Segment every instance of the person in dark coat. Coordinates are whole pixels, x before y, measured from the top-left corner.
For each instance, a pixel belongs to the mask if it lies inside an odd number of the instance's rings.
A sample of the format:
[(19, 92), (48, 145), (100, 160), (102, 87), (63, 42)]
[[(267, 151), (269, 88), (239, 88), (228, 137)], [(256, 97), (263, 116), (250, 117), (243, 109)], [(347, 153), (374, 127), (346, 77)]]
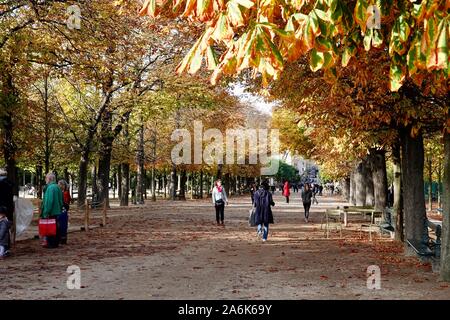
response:
[(254, 203), (254, 195), (257, 190), (256, 184), (254, 182), (251, 186), (250, 190), (251, 196), (252, 206)]
[(6, 170), (2, 169), (0, 169), (0, 206), (5, 207), (6, 209), (6, 215), (7, 219), (11, 222), (13, 221), (14, 207), (14, 202), (13, 183), (8, 180), (7, 178), (7, 174)]
[(309, 184), (305, 184), (304, 186), (304, 190), (302, 192), (301, 197), (302, 195), (302, 200), (305, 212), (305, 222), (308, 222), (309, 216), (309, 212), (311, 205), (312, 199), (314, 196), (313, 192), (310, 187)]
[(271, 207), (275, 205), (272, 195), (269, 191), (269, 186), (267, 182), (263, 182), (258, 190), (254, 196), (255, 218), (255, 223), (258, 225), (257, 230), (257, 235), (262, 237), (263, 242), (267, 241), (269, 226), (270, 223), (274, 223), (273, 218)]
[(1, 259), (9, 255), (10, 241), (10, 234), (9, 230), (11, 227), (11, 221), (9, 221), (6, 215), (7, 213), (7, 208), (3, 206), (0, 206), (0, 259)]

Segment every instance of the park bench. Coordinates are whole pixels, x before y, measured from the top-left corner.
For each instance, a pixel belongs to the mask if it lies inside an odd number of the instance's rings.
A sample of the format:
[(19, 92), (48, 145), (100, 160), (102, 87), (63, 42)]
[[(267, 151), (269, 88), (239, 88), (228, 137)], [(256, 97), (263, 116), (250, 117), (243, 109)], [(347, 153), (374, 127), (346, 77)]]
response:
[(419, 256), (426, 257), (433, 257), (440, 258), (441, 244), (442, 222), (440, 221), (427, 219), (426, 222), (427, 229), (430, 229), (434, 234), (434, 239), (429, 236), (429, 231), (421, 240), (413, 239), (407, 239), (406, 241), (410, 248), (414, 250)]
[(385, 234), (389, 234), (392, 240), (394, 238), (395, 234), (395, 225), (393, 214), (393, 208), (386, 207), (384, 211), (384, 221), (380, 223), (379, 227), (380, 229), (380, 233), (381, 235)]
[(325, 225), (324, 235), (326, 235), (327, 240), (329, 237), (329, 233), (330, 227), (334, 224), (336, 228), (336, 230), (339, 230), (340, 234), (340, 238), (342, 238), (342, 226), (341, 217), (342, 211), (339, 208), (335, 209), (327, 209), (324, 216), (323, 216), (321, 224), (321, 231)]

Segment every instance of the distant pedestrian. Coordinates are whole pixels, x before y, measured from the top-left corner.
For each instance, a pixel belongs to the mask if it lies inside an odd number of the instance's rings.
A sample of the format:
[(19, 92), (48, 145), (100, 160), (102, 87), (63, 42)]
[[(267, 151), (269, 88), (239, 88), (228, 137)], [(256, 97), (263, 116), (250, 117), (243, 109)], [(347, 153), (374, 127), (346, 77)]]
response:
[(56, 219), (57, 228), (55, 236), (49, 236), (44, 239), (44, 247), (50, 248), (54, 248), (59, 246), (60, 240), (60, 216), (63, 210), (63, 195), (61, 190), (56, 183), (56, 177), (54, 173), (50, 173), (46, 175), (46, 184), (42, 203), (41, 212), (41, 218), (49, 218)]
[(305, 184), (302, 193), (302, 200), (304, 208), (305, 222), (308, 222), (309, 217), (309, 213), (311, 205), (311, 202), (313, 197), (313, 193), (309, 185), (310, 184)]
[(275, 205), (272, 195), (269, 191), (269, 186), (267, 182), (263, 182), (258, 190), (255, 194), (255, 200), (254, 204), (255, 210), (255, 223), (258, 225), (257, 230), (257, 235), (262, 237), (263, 242), (267, 241), (269, 228), (269, 224), (274, 222), (271, 207)]
[(288, 181), (285, 181), (283, 188), (283, 196), (287, 197), (286, 198), (286, 203), (289, 203), (290, 190), (290, 186)]
[(58, 184), (63, 194), (63, 208), (62, 212), (60, 216), (60, 243), (63, 244), (67, 244), (68, 223), (69, 219), (69, 213), (71, 198), (68, 183), (64, 180), (59, 180)]
[(215, 207), (217, 225), (220, 226), (224, 226), (224, 212), (225, 202), (228, 206), (228, 201), (225, 189), (223, 187), (219, 178), (215, 183), (215, 185), (212, 192), (212, 200)]

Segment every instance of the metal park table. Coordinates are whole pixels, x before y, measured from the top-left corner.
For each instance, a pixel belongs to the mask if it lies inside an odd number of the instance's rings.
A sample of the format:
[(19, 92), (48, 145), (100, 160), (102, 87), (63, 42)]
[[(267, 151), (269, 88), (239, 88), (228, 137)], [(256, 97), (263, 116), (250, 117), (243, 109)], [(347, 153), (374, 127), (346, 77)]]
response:
[(383, 212), (376, 209), (372, 207), (364, 207), (350, 206), (348, 207), (340, 207), (336, 209), (327, 209), (325, 213), (326, 225), (326, 235), (328, 239), (329, 221), (331, 220), (336, 222), (340, 224), (342, 220), (345, 227), (348, 225), (348, 217), (351, 215), (358, 215), (364, 217), (370, 216), (370, 222), (367, 224), (361, 224), (361, 231), (364, 226), (369, 227), (369, 236), (370, 242), (372, 239), (372, 228), (375, 224), (375, 218), (382, 218)]

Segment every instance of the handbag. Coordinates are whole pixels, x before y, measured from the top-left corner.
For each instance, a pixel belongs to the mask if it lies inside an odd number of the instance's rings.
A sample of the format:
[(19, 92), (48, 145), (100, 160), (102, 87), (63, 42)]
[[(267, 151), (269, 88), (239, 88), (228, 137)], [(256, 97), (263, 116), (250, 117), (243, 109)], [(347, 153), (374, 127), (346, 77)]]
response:
[(256, 216), (255, 214), (256, 210), (257, 209), (253, 208), (251, 210), (250, 208), (249, 215), (249, 226), (253, 227), (257, 225), (256, 222)]
[(39, 235), (42, 237), (47, 237), (56, 236), (57, 232), (57, 224), (56, 219), (52, 218), (43, 218), (39, 219)]

